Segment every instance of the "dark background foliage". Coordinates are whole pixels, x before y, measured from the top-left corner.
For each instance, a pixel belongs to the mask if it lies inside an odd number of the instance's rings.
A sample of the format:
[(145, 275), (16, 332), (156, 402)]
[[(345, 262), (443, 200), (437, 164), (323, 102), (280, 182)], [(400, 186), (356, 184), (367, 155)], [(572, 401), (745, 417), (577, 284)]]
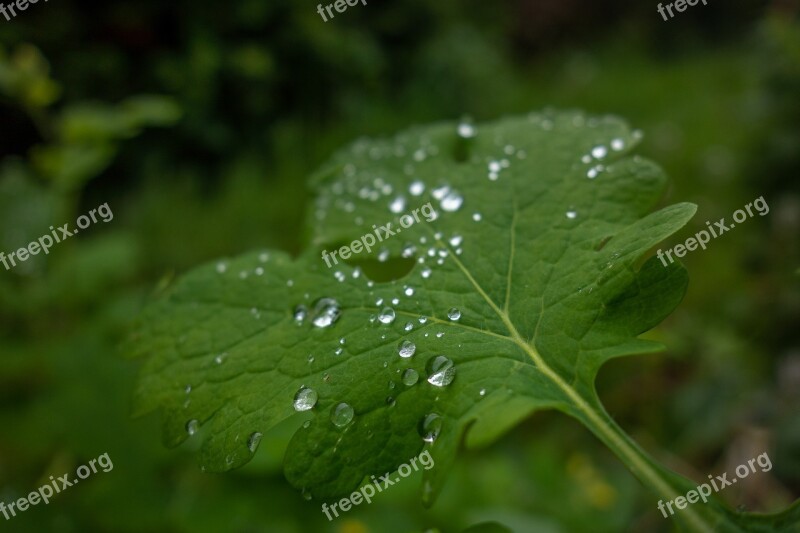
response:
[(283, 480), (280, 460), (290, 433), (281, 427), (266, 436), (253, 463), (224, 477), (201, 474), (187, 447), (171, 451), (160, 446), (158, 416), (132, 420), (128, 415), (137, 366), (118, 353), (134, 319), (159, 286), (201, 262), (263, 246), (299, 251), (305, 246), (306, 177), (338, 147), (362, 135), (387, 135), (413, 124), (469, 116), (479, 121), (551, 106), (622, 115), (646, 134), (640, 152), (662, 164), (674, 181), (664, 202), (691, 201), (700, 205), (697, 217), (668, 247), (763, 194), (771, 209), (685, 258), (692, 280), (684, 304), (660, 327), (647, 335), (668, 345), (666, 354), (615, 361), (602, 372), (598, 389), (610, 412), (641, 444), (674, 469), (700, 481), (768, 450), (774, 468), (720, 494), (733, 506), (765, 511), (780, 509), (800, 494), (800, 273), (800, 29), (795, 1), (702, 3), (664, 23), (653, 2), (568, 0), (369, 1), (323, 23), (313, 3), (284, 0), (91, 2), (56, 0), (34, 4), (11, 21), (0, 20), (0, 250), (6, 253), (107, 201), (115, 216), (0, 277), (0, 501), (9, 501), (107, 451), (116, 467), (1, 526), (16, 531), (407, 531), (433, 528), (451, 532), (483, 520), (496, 520), (517, 531), (667, 531), (672, 526), (658, 515), (653, 497), (584, 429), (558, 414), (535, 415), (490, 449), (465, 455), (437, 505), (426, 511), (419, 505), (418, 482), (409, 480), (331, 524)]

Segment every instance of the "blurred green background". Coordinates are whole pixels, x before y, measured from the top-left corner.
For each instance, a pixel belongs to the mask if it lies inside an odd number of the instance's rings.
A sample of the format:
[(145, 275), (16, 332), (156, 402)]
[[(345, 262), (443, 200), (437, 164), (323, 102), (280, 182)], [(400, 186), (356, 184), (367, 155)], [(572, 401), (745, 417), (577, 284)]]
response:
[(267, 246), (298, 252), (305, 244), (306, 177), (339, 146), (363, 135), (388, 135), (413, 124), (469, 116), (478, 121), (552, 106), (621, 115), (646, 133), (640, 152), (663, 165), (673, 182), (664, 202), (697, 202), (699, 215), (665, 249), (762, 195), (771, 209), (684, 259), (692, 279), (685, 302), (652, 336), (669, 346), (665, 354), (614, 361), (601, 373), (598, 387), (609, 412), (650, 452), (673, 469), (700, 481), (767, 451), (775, 467), (719, 494), (735, 508), (776, 511), (800, 495), (800, 12), (796, 1), (708, 2), (663, 22), (654, 2), (569, 0), (443, 0), (369, 1), (323, 23), (313, 2), (289, 0), (59, 2), (39, 2), (0, 26), (0, 250), (8, 253), (107, 201), (115, 216), (9, 271), (0, 270), (0, 501), (9, 502), (106, 451), (115, 467), (0, 525), (2, 531), (241, 532), (362, 532), (455, 531), (491, 519), (517, 531), (671, 531), (652, 498), (605, 448), (578, 424), (558, 414), (537, 414), (487, 450), (464, 454), (437, 504), (428, 511), (420, 505), (419, 478), (404, 482), (332, 523), (282, 479), (281, 458), (292, 424), (266, 435), (253, 463), (227, 475), (205, 475), (195, 465), (188, 445), (172, 451), (161, 447), (158, 415), (132, 420), (128, 412), (138, 364), (124, 359), (119, 348), (138, 313), (162, 284), (204, 261)]

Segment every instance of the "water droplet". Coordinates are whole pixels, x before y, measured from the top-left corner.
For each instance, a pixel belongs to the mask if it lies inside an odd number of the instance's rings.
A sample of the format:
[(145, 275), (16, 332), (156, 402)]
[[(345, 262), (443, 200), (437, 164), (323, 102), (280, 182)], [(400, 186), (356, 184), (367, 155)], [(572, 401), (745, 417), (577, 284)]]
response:
[(486, 389), (482, 389), (479, 391), (479, 395), (481, 396), (485, 396), (486, 392)]
[(607, 148), (604, 146), (601, 145), (594, 147), (591, 151), (592, 156), (597, 159), (601, 159), (605, 157), (607, 154)]
[(418, 382), (419, 376), (418, 372), (416, 370), (409, 368), (404, 371), (402, 378), (403, 383), (407, 386), (412, 386)]
[(354, 409), (349, 404), (342, 402), (334, 407), (331, 412), (331, 420), (336, 427), (342, 428), (348, 425), (353, 420), (354, 414)]
[(263, 263), (264, 263), (268, 262), (269, 258), (269, 254), (267, 253), (261, 253), (259, 256), (259, 261)]
[(432, 273), (432, 269), (431, 268), (426, 266), (421, 271), (421, 276), (425, 279), (431, 278), (430, 277)]
[(198, 420), (194, 419), (192, 419), (187, 422), (186, 426), (186, 430), (189, 436), (192, 436), (197, 432), (199, 424)]
[(311, 410), (317, 402), (318, 398), (317, 392), (312, 389), (303, 386), (296, 394), (294, 400), (294, 409), (299, 412)]
[(247, 446), (251, 453), (255, 452), (262, 438), (262, 433), (258, 432), (255, 432), (250, 435), (248, 439)]
[(577, 216), (577, 212), (573, 210), (570, 210), (566, 212), (566, 217), (570, 219), (575, 219)]
[(409, 188), (409, 193), (413, 196), (420, 196), (424, 192), (425, 188), (425, 184), (420, 180), (416, 180), (412, 182)]
[(377, 258), (379, 262), (384, 262), (388, 260), (390, 254), (389, 250), (384, 248), (379, 253), (377, 257)]
[(222, 274), (226, 272), (227, 268), (227, 264), (223, 262), (221, 262), (216, 265), (216, 269), (218, 273)]
[(384, 307), (378, 316), (379, 321), (384, 324), (388, 324), (392, 323), (395, 319), (395, 310), (389, 307)]
[(415, 291), (414, 291), (413, 287), (407, 286), (404, 289), (404, 294), (408, 297), (409, 297), (413, 296)]
[(482, 220), (482, 216), (481, 214), (476, 212), (472, 216), (473, 221), (478, 222)]
[(301, 494), (304, 500), (309, 501), (311, 501), (312, 497), (311, 493), (303, 489), (301, 492)]
[(400, 301), (399, 300), (398, 298), (393, 298), (391, 302), (394, 305), (398, 305)]
[(302, 427), (306, 429), (311, 426), (311, 422), (310, 420), (306, 420), (303, 424)]
[(222, 364), (227, 357), (228, 354), (227, 353), (223, 353), (218, 355), (214, 358), (216, 364)]
[(416, 246), (413, 246), (415, 245), (409, 243), (405, 245), (401, 253), (401, 254), (403, 258), (409, 258), (413, 256), (416, 251)]
[(405, 358), (409, 358), (413, 356), (415, 352), (416, 348), (415, 344), (412, 342), (407, 340), (403, 340), (398, 346), (398, 353), (401, 357)]
[(390, 212), (397, 214), (401, 213), (405, 210), (406, 202), (405, 198), (401, 196), (397, 196), (389, 205)]
[(463, 197), (459, 193), (455, 191), (451, 191), (442, 199), (440, 204), (442, 209), (448, 212), (454, 212), (458, 210), (462, 206), (463, 202)]
[(458, 136), (462, 138), (467, 139), (475, 137), (477, 133), (475, 128), (471, 123), (463, 122), (458, 125), (457, 132)]
[(461, 317), (461, 312), (456, 308), (454, 307), (449, 309), (447, 314), (448, 318), (452, 321), (458, 321)]
[(383, 298), (378, 298), (375, 303), (376, 306), (380, 306), (382, 305), (384, 301)]
[(315, 359), (313, 355), (314, 354), (309, 354), (307, 358), (309, 364), (313, 363)]
[(425, 442), (432, 443), (436, 440), (440, 433), (442, 428), (442, 419), (438, 414), (432, 413), (424, 417), (420, 424), (420, 435)]
[(425, 316), (420, 316), (418, 320), (420, 324), (424, 324), (427, 322), (428, 318)]
[(587, 173), (587, 177), (590, 179), (595, 179), (604, 169), (603, 165), (596, 165), (588, 170)]
[(343, 348), (339, 347), (334, 351), (335, 355), (341, 355), (343, 352)]
[(190, 385), (186, 385), (184, 389), (185, 394), (190, 394), (192, 390), (192, 386)]
[(615, 151), (620, 151), (624, 149), (625, 145), (625, 143), (623, 139), (619, 138), (616, 138), (612, 140), (611, 144), (611, 148)]
[(446, 334), (443, 332), (438, 332), (436, 335), (437, 338), (441, 338)]
[(500, 162), (496, 161), (490, 161), (488, 165), (488, 170), (493, 173), (497, 173), (501, 171), (501, 167)]
[(463, 237), (459, 235), (453, 235), (449, 240), (450, 245), (454, 247), (456, 247), (460, 246), (463, 241)]
[(386, 402), (389, 407), (393, 407), (396, 403), (395, 399), (393, 397), (389, 396), (388, 398), (387, 396)]
[(433, 195), (435, 199), (441, 201), (450, 191), (450, 187), (445, 185), (437, 188), (432, 191), (432, 195)]
[(324, 328), (330, 326), (337, 321), (341, 313), (339, 305), (335, 299), (329, 298), (320, 298), (314, 305), (314, 317), (312, 321), (315, 327)]
[(431, 384), (438, 387), (444, 387), (450, 384), (454, 379), (456, 370), (452, 361), (448, 358), (442, 355), (440, 355), (430, 359), (427, 366), (428, 376), (427, 381)]
[(334, 276), (340, 283), (345, 281), (346, 280), (346, 276), (340, 271), (336, 271), (335, 273), (334, 271)]

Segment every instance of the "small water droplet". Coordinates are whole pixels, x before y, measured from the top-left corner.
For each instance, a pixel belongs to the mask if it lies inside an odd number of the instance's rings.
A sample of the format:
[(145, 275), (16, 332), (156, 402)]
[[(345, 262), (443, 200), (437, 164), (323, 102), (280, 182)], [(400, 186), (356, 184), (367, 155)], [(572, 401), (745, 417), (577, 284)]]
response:
[(458, 321), (461, 317), (461, 311), (454, 307), (449, 309), (447, 314), (448, 318), (452, 321)]
[(594, 147), (591, 151), (592, 156), (597, 159), (601, 159), (605, 157), (606, 156), (608, 152), (606, 147), (601, 145), (597, 145), (599, 146)]
[(218, 365), (223, 363), (227, 357), (228, 354), (227, 353), (223, 353), (218, 355), (214, 358), (215, 362)]
[(255, 452), (262, 438), (262, 433), (258, 432), (255, 432), (250, 435), (248, 439), (247, 446), (251, 453)]
[(354, 409), (349, 404), (342, 402), (334, 407), (331, 412), (331, 420), (336, 427), (342, 428), (348, 425), (353, 420), (354, 414)]
[(477, 133), (475, 127), (471, 124), (467, 122), (462, 122), (458, 125), (457, 132), (458, 136), (462, 138), (467, 139), (475, 137)]
[(611, 148), (615, 151), (620, 151), (624, 149), (625, 145), (625, 143), (623, 139), (619, 138), (616, 138), (611, 141)]
[(395, 406), (396, 402), (394, 398), (390, 396), (388, 398), (387, 396), (386, 402), (389, 407), (391, 407)]
[(438, 332), (436, 335), (437, 338), (441, 338), (446, 334), (443, 332)]
[(186, 385), (184, 389), (185, 394), (190, 394), (192, 390), (192, 386), (190, 385)]
[(430, 277), (432, 273), (432, 269), (430, 267), (426, 266), (421, 270), (421, 276), (425, 279), (431, 278)]
[(463, 237), (459, 235), (453, 235), (449, 240), (449, 242), (452, 247), (456, 247), (460, 246), (463, 241)]
[(401, 196), (397, 196), (389, 205), (390, 212), (397, 214), (401, 213), (405, 210), (406, 202), (405, 198)]
[(335, 299), (329, 298), (320, 298), (314, 305), (314, 317), (312, 321), (315, 327), (324, 328), (330, 326), (337, 321), (341, 313), (339, 305)]
[(389, 307), (384, 307), (378, 316), (379, 321), (384, 324), (388, 324), (392, 323), (395, 319), (395, 310)]
[(310, 364), (314, 362), (315, 358), (313, 355), (314, 354), (309, 354), (307, 358), (308, 363)]
[(192, 436), (197, 432), (199, 424), (198, 420), (194, 419), (192, 419), (187, 422), (186, 426), (186, 430), (189, 436)]
[(486, 392), (486, 389), (482, 389), (479, 391), (479, 395), (481, 396), (485, 396)]
[(413, 256), (416, 251), (416, 248), (413, 244), (407, 243), (402, 250), (401, 255), (404, 258), (409, 258)]
[(414, 343), (408, 340), (403, 340), (398, 346), (398, 353), (401, 357), (405, 358), (409, 358), (413, 356), (415, 352), (416, 348)]
[(570, 210), (566, 212), (566, 217), (570, 219), (575, 219), (577, 216), (577, 212), (573, 210)]
[(409, 368), (404, 371), (402, 378), (403, 383), (407, 386), (412, 386), (418, 382), (419, 376), (418, 372), (416, 370)]
[(442, 428), (442, 419), (438, 414), (432, 413), (423, 418), (420, 424), (420, 435), (425, 442), (432, 443), (436, 440), (440, 433)]
[(399, 298), (393, 298), (391, 302), (394, 305), (398, 305), (400, 302)]
[(425, 188), (425, 184), (420, 180), (414, 180), (410, 185), (409, 189), (409, 193), (413, 196), (420, 196), (424, 192)]
[(588, 170), (587, 173), (587, 177), (590, 179), (595, 179), (604, 169), (603, 165), (596, 165)]
[(340, 283), (345, 281), (346, 280), (346, 276), (340, 271), (335, 271), (334, 274), (334, 278), (335, 276), (336, 280), (340, 282)]
[(478, 222), (482, 220), (482, 216), (481, 214), (476, 212), (472, 216), (473, 221)]
[(227, 264), (223, 262), (219, 262), (218, 264), (217, 262), (216, 268), (217, 272), (221, 274), (225, 273), (227, 269)]
[(409, 297), (413, 296), (415, 291), (414, 291), (413, 287), (407, 286), (404, 289), (404, 294), (408, 297)]
[(425, 316), (420, 316), (418, 319), (418, 320), (420, 324), (424, 324), (427, 322), (428, 318)]
[(311, 426), (311, 422), (310, 420), (306, 420), (303, 424), (302, 427), (306, 429)]
[(440, 205), (443, 210), (449, 212), (454, 212), (458, 210), (462, 206), (463, 202), (463, 198), (458, 192), (454, 191), (450, 191), (441, 201)]
[(390, 254), (389, 250), (384, 248), (384, 249), (380, 250), (378, 255), (377, 258), (379, 262), (386, 262), (388, 259)]
[(456, 370), (452, 361), (445, 356), (439, 355), (430, 359), (427, 366), (428, 376), (427, 381), (431, 384), (438, 387), (444, 387), (450, 384), (454, 379)]
[(318, 393), (314, 390), (303, 386), (296, 394), (294, 400), (294, 409), (299, 412), (311, 410), (317, 402), (318, 398)]

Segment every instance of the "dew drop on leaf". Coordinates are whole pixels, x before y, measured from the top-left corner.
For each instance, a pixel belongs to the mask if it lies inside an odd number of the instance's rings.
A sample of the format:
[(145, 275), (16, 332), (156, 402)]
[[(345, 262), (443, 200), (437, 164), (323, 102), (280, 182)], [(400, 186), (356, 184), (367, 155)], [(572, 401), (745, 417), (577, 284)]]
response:
[(331, 420), (336, 427), (342, 428), (348, 425), (353, 420), (354, 414), (354, 410), (349, 404), (342, 402), (334, 407), (331, 412)]
[(456, 370), (454, 364), (450, 359), (443, 355), (439, 355), (430, 359), (427, 366), (428, 376), (427, 381), (431, 384), (438, 387), (444, 387), (449, 385), (454, 379)]
[(318, 393), (314, 390), (303, 386), (296, 394), (294, 400), (294, 409), (299, 412), (311, 410), (317, 402), (318, 398)]
[(315, 327), (323, 328), (331, 326), (338, 319), (341, 314), (339, 304), (335, 299), (329, 298), (320, 298), (314, 305), (314, 317), (312, 321)]
[(248, 439), (247, 446), (251, 453), (254, 453), (258, 447), (262, 437), (262, 433), (258, 432), (255, 432), (250, 435)]
[(461, 317), (461, 313), (457, 308), (453, 307), (453, 308), (449, 309), (447, 314), (448, 318), (452, 321), (458, 321)]
[(384, 307), (378, 316), (379, 321), (384, 324), (391, 324), (395, 319), (395, 310), (389, 307)]
[(403, 340), (398, 346), (398, 353), (401, 357), (405, 358), (409, 358), (413, 356), (415, 352), (416, 348), (415, 344), (412, 342), (407, 340)]
[(437, 439), (441, 431), (442, 425), (442, 419), (438, 414), (432, 413), (423, 418), (420, 424), (420, 435), (425, 442), (432, 443)]
[(403, 383), (407, 386), (412, 386), (418, 382), (419, 376), (418, 372), (416, 370), (409, 368), (404, 371), (402, 378)]
[(454, 212), (458, 210), (462, 206), (463, 202), (463, 197), (457, 191), (451, 191), (447, 193), (441, 201), (440, 205), (443, 210), (449, 212)]
[(192, 436), (197, 432), (199, 423), (197, 419), (192, 419), (187, 422), (186, 426), (186, 430), (189, 436)]
[(425, 186), (423, 182), (419, 180), (414, 180), (416, 181), (412, 182), (409, 188), (409, 193), (413, 196), (419, 196), (425, 191)]

